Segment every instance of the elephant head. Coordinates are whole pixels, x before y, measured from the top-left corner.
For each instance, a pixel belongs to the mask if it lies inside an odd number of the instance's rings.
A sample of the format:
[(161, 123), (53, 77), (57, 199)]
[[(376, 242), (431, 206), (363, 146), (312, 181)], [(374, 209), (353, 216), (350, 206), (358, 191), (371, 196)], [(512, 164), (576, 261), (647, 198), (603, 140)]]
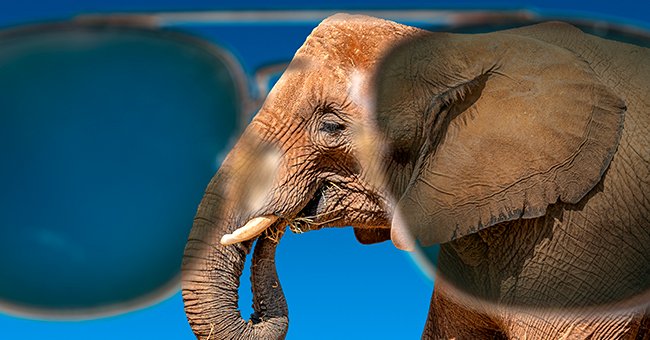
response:
[[(274, 239), (287, 224), (300, 232), (331, 226), (352, 226), (360, 243), (372, 243), (391, 239), (400, 249), (412, 246), (411, 233), (423, 244), (448, 241), (508, 219), (539, 216), (548, 204), (560, 200), (576, 203), (599, 179), (616, 147), (622, 122), (623, 104), (599, 83), (586, 65), (569, 53), (530, 39), (501, 36), (471, 37), (432, 33), (382, 20), (360, 16), (337, 15), (322, 22), (309, 36), (210, 183), (196, 215), (183, 260), (183, 295), (187, 316), (196, 335), (201, 338), (283, 338), (288, 328), (287, 306), (273, 265)], [(255, 238), (259, 241), (253, 259), (252, 275), (255, 313), (249, 323), (237, 311), (237, 291), (246, 256)], [(505, 161), (520, 165), (511, 169), (497, 166)], [(504, 134), (518, 130), (516, 138), (505, 140)], [(489, 123), (498, 118), (505, 124), (498, 126)]]
[(294, 231), (306, 231), (329, 226), (353, 226), (360, 242), (371, 243), (389, 239), (390, 216), (386, 197), (363, 170), (358, 152), (356, 133), (371, 119), (369, 107), (363, 99), (370, 90), (366, 76), (373, 73), (383, 53), (399, 42), (419, 34), (417, 29), (382, 20), (336, 16), (324, 21), (313, 31), (269, 94), (263, 105), (226, 158), (208, 186), (198, 209), (185, 251), (182, 272), (182, 287), (186, 313), (196, 335), (200, 338), (282, 338), (287, 330), (287, 307), (273, 266), (253, 266), (252, 274), (255, 314), (250, 323), (241, 318), (237, 305), (237, 290), (246, 255), (250, 251), (252, 240), (259, 236), (258, 246), (266, 250), (253, 255), (253, 263), (272, 263), (273, 240), (288, 223)]

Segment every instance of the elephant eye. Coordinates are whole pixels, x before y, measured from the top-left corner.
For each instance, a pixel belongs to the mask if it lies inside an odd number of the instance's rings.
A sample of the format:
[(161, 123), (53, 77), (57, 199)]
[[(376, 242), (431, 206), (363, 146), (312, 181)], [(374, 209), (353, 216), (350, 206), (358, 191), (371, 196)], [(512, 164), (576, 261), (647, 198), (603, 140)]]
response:
[(337, 148), (346, 143), (347, 139), (347, 125), (345, 120), (337, 114), (329, 112), (318, 118), (320, 119), (313, 126), (313, 130), (314, 134), (312, 135), (316, 144), (327, 149)]
[(319, 129), (320, 131), (325, 132), (330, 134), (334, 134), (343, 131), (346, 127), (342, 124), (338, 122), (330, 121), (323, 121)]

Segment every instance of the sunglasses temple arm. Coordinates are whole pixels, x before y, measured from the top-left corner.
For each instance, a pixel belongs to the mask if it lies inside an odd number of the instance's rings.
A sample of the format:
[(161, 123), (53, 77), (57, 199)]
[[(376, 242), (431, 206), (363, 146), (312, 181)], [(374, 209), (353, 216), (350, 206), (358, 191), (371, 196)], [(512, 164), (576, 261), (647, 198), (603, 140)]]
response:
[(244, 115), (243, 120), (247, 122), (254, 116), (261, 107), (264, 101), (268, 95), (271, 89), (271, 80), (276, 76), (280, 75), (289, 66), (289, 61), (284, 61), (265, 65), (258, 68), (254, 73), (254, 81), (253, 85), (254, 87), (253, 92), (254, 94), (245, 105), (243, 112)]

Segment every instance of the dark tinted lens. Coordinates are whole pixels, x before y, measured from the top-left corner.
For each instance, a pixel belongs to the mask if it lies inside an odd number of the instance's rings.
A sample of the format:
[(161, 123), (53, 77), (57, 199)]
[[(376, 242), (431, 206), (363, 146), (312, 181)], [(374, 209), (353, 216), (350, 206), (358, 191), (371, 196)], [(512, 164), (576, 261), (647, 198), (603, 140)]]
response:
[(206, 47), (172, 34), (125, 29), (58, 28), (0, 37), (0, 267), (0, 297), (5, 303), (38, 311), (82, 310), (130, 301), (175, 285), (192, 219), (205, 187), (218, 165), (218, 157), (236, 131), (240, 98), (229, 65)]
[[(507, 264), (491, 263), (493, 268), (503, 265), (500, 273), (491, 272), (496, 283), (480, 280), (484, 266), (472, 272), (467, 264), (482, 258), (499, 259), (507, 258), (498, 254), (508, 254), (509, 250), (498, 249), (510, 244), (505, 241), (509, 238), (513, 239), (510, 249), (517, 247), (519, 251), (529, 250), (529, 254), (534, 254), (535, 248), (544, 239), (552, 236), (537, 234), (540, 230), (549, 231), (541, 228), (533, 229), (532, 223), (522, 232), (501, 234), (498, 227), (484, 231), (490, 233), (490, 246), (487, 246), (483, 236), (473, 233), (448, 244), (427, 247), (417, 246), (415, 258), (422, 270), (430, 277), (437, 275), (436, 279), (443, 280), (460, 292), (467, 295), (473, 303), (477, 301), (502, 302), (501, 298), (502, 291), (494, 291), (493, 287), (506, 287), (507, 280), (513, 280), (527, 259), (522, 256), (509, 258)], [(612, 291), (605, 295), (596, 290), (600, 282), (581, 289), (580, 294), (596, 294), (592, 297), (580, 297), (589, 302), (582, 305), (578, 303), (574, 304), (579, 307), (605, 306), (624, 302), (634, 306), (641, 305), (650, 293), (648, 275), (636, 277), (617, 278), (631, 286), (628, 290)], [(585, 32), (606, 39), (613, 40), (648, 48), (650, 44), (650, 33), (639, 29), (586, 20), (576, 20), (569, 22)], [(504, 18), (500, 21), (468, 23), (451, 28), (442, 26), (426, 27), (431, 30), (470, 34), (491, 32), (537, 24), (547, 20), (524, 20)], [(509, 303), (518, 307), (549, 307), (556, 308), (569, 301), (570, 296), (564, 296), (563, 299), (530, 302), (529, 300), (513, 298)], [(581, 274), (589, 270), (591, 262), (583, 262), (575, 265), (576, 269), (571, 269)], [(460, 253), (477, 256), (471, 259), (463, 258), (464, 262), (457, 262)], [(507, 223), (502, 223), (503, 229), (511, 228)], [(549, 268), (557, 264), (546, 262)], [(578, 259), (583, 260), (587, 255), (582, 254)], [(541, 285), (547, 284), (540, 278)], [(631, 252), (630, 248), (621, 250)], [(556, 278), (545, 278), (549, 281)], [(520, 296), (527, 296), (524, 292)], [(439, 263), (444, 263), (439, 268)], [(591, 289), (597, 293), (592, 293)]]

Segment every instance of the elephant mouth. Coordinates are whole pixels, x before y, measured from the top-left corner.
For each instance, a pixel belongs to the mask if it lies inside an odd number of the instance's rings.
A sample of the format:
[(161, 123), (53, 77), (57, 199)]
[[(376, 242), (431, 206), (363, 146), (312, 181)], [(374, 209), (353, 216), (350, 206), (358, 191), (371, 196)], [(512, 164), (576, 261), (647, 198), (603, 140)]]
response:
[[(340, 227), (347, 226), (365, 229), (390, 229), (390, 215), (387, 211), (385, 202), (380, 200), (372, 201), (365, 195), (357, 195), (352, 198), (344, 196), (345, 189), (336, 185), (331, 185), (325, 184), (315, 191), (312, 197), (299, 213), (293, 219), (289, 220), (289, 225), (292, 231), (298, 233), (332, 227)], [(366, 204), (358, 204), (350, 203), (350, 201), (363, 202)]]
[(289, 228), (295, 233), (302, 233), (307, 231), (318, 230), (342, 219), (342, 217), (335, 216), (337, 211), (332, 209), (328, 209), (328, 205), (329, 201), (324, 187), (317, 189), (312, 197), (298, 214), (289, 221)]
[(272, 214), (255, 217), (250, 220), (242, 227), (229, 234), (224, 235), (220, 242), (224, 245), (228, 245), (254, 239), (270, 228), (284, 228), (287, 224), (291, 231), (298, 234), (328, 227), (335, 227), (348, 226), (364, 228), (390, 228), (390, 222), (384, 209), (378, 204), (368, 204), (378, 208), (366, 210), (361, 208), (355, 209), (345, 204), (344, 188), (326, 183), (314, 190), (308, 201), (298, 212), (291, 215)]
[(311, 198), (301, 210), (292, 217), (288, 216), (280, 216), (277, 214), (272, 214), (255, 217), (251, 219), (243, 226), (237, 229), (230, 234), (225, 234), (221, 239), (220, 243), (223, 245), (229, 245), (254, 239), (259, 236), (268, 229), (274, 227), (278, 227), (286, 221), (292, 231), (296, 233), (300, 233), (321, 228), (328, 223), (334, 222), (336, 219), (323, 220), (330, 214), (326, 212), (326, 201), (325, 188), (320, 186), (314, 193)]
[(314, 194), (314, 195), (301, 211), (297, 215), (297, 217), (302, 218), (313, 216), (317, 216), (322, 209), (324, 205), (324, 201), (323, 188), (319, 188)]
[(319, 220), (323, 217), (328, 214), (327, 204), (328, 202), (325, 186), (322, 186), (316, 190), (311, 198), (300, 212), (296, 216), (296, 218), (310, 218), (315, 220)]

